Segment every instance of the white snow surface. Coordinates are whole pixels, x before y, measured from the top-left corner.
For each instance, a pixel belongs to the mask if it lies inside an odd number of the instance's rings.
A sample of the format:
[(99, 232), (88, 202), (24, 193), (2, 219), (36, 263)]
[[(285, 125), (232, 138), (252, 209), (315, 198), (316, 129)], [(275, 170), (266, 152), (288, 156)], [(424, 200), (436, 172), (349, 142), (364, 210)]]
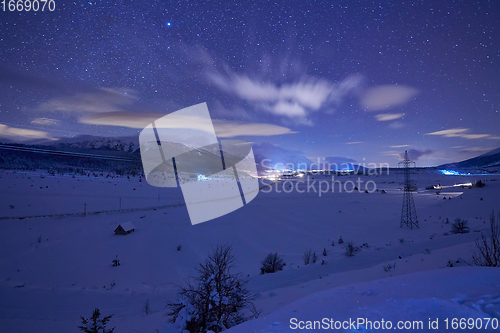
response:
[[(324, 329), (332, 328), (331, 320), (342, 322), (343, 328), (336, 331), (355, 332), (359, 331), (376, 332), (384, 329), (376, 329), (374, 322), (390, 321), (392, 329), (396, 329), (399, 322), (403, 322), (410, 331), (452, 331), (451, 322), (453, 318), (500, 318), (500, 276), (497, 268), (460, 267), (452, 269), (444, 269), (408, 274), (361, 283), (342, 286), (310, 295), (264, 317), (241, 324), (227, 331), (228, 333), (267, 332), (271, 333), (284, 332), (307, 331), (307, 321), (319, 321)], [(429, 322), (438, 320), (438, 330), (429, 330)], [(495, 331), (490, 324), (490, 329), (480, 331), (498, 332), (499, 326)], [(367, 320), (372, 322), (371, 328), (366, 324)], [(419, 321), (423, 322), (423, 326), (417, 326)], [(299, 320), (304, 329), (299, 329)], [(448, 330), (446, 328), (446, 319), (448, 319)], [(351, 326), (351, 322), (357, 323)]]
[(123, 229), (125, 231), (129, 231), (136, 228), (134, 226), (132, 223), (133, 222), (128, 221), (126, 222), (120, 223), (120, 225)]
[[(95, 306), (105, 315), (115, 314), (109, 324), (117, 332), (178, 332), (164, 315), (165, 300), (174, 300), (177, 286), (196, 273), (195, 268), (217, 244), (232, 244), (236, 261), (235, 270), (248, 280), (247, 287), (256, 294), (255, 306), (263, 311), (259, 318), (233, 328), (229, 332), (289, 332), (290, 317), (306, 320), (367, 317), (372, 319), (413, 320), (439, 317), (441, 321), (446, 317), (499, 317), (500, 269), (468, 266), (473, 252), (477, 250), (474, 242), (487, 228), (491, 210), (499, 211), (500, 175), (464, 176), (445, 176), (430, 170), (420, 170), (417, 184), (420, 191), (413, 193), (421, 228), (412, 230), (399, 227), (402, 197), (396, 175), (360, 176), (363, 181), (373, 180), (380, 192), (347, 192), (310, 193), (286, 192), (297, 180), (279, 182), (278, 191), (262, 192), (242, 209), (208, 222), (192, 226), (179, 189), (152, 187), (137, 178), (50, 176), (43, 172), (0, 171), (0, 332), (79, 332), (80, 316), (90, 317)], [(286, 262), (285, 270), (272, 274), (259, 275), (261, 262), (269, 252), (278, 252)], [(468, 220), (471, 232), (467, 234), (451, 235), (451, 224), (456, 217)], [(124, 221), (131, 221), (136, 231), (126, 237), (113, 235), (115, 228)], [(354, 257), (346, 257), (344, 245), (337, 244), (340, 236), (361, 249)], [(303, 253), (309, 248), (317, 253), (318, 262), (304, 266)], [(473, 182), (480, 179), (485, 182), (486, 187), (469, 189), (452, 185)], [(444, 193), (437, 195), (435, 190), (424, 190), (425, 186), (442, 184)], [(331, 181), (331, 176), (314, 175), (312, 181)], [(357, 176), (335, 177), (343, 183), (349, 180), (357, 181)], [(146, 315), (142, 309), (149, 298), (151, 313)], [(113, 268), (112, 261), (118, 256), (121, 265)], [(384, 271), (384, 266), (395, 264), (395, 269)], [(300, 184), (299, 189), (306, 190), (308, 184)], [(325, 248), (328, 256), (321, 255)]]

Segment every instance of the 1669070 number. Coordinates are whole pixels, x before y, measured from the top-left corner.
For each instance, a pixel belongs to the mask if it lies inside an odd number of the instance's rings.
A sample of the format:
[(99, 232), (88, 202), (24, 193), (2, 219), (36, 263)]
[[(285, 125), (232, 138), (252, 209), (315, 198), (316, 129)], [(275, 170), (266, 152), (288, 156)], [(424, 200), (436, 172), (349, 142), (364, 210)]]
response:
[(54, 11), (56, 7), (55, 0), (2, 0), (1, 5), (2, 11), (19, 12), (27, 11), (25, 12), (34, 11), (36, 12), (41, 11)]

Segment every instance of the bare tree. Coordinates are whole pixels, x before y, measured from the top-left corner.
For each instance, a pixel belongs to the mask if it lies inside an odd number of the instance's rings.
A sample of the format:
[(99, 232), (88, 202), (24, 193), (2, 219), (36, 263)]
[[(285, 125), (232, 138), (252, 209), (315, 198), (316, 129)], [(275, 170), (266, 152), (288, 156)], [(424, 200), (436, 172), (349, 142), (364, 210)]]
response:
[(467, 220), (459, 219), (461, 218), (456, 218), (453, 224), (452, 223), (452, 228), (451, 232), (454, 234), (462, 234), (469, 233), (470, 231)]
[(283, 259), (277, 254), (279, 253), (269, 253), (266, 258), (262, 261), (261, 272), (261, 274), (269, 273), (273, 273), (277, 271), (282, 270), (284, 265)]
[(197, 275), (183, 287), (179, 286), (177, 301), (167, 303), (168, 314), (171, 323), (180, 323), (182, 329), (192, 333), (206, 332), (210, 330), (214, 332), (220, 332), (228, 328), (241, 323), (249, 318), (245, 316), (244, 310), (247, 309), (255, 315), (254, 307), (252, 302), (253, 296), (245, 287), (246, 281), (240, 278), (240, 274), (231, 272), (234, 261), (231, 246), (218, 246), (213, 251), (197, 269)]
[(493, 211), (490, 216), (490, 235), (481, 234), (481, 239), (476, 239), (476, 245), (479, 251), (479, 254), (474, 253), (472, 259), (474, 264), (480, 266), (500, 267), (500, 213), (495, 220), (495, 215)]

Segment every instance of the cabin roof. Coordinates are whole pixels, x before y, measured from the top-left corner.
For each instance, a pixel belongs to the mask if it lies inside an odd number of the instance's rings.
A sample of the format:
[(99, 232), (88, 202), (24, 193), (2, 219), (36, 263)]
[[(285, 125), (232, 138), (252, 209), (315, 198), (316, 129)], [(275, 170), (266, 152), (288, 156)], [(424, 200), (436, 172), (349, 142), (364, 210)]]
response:
[(120, 225), (125, 232), (129, 231), (136, 228), (134, 226), (130, 221), (126, 221), (128, 222), (124, 222), (120, 224)]

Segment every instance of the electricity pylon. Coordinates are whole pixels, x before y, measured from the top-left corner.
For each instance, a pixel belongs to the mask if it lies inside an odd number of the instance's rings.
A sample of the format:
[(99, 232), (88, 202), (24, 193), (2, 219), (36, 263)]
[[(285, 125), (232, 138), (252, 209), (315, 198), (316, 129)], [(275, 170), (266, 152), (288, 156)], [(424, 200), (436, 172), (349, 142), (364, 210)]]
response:
[(406, 226), (411, 229), (415, 228), (419, 228), (419, 225), (417, 215), (413, 198), (412, 191), (415, 187), (414, 183), (411, 179), (411, 174), (415, 172), (410, 171), (410, 168), (415, 167), (415, 162), (409, 160), (407, 150), (405, 153), (403, 161), (399, 162), (398, 166), (403, 169), (404, 183), (403, 181), (404, 189), (402, 211), (401, 218), (400, 227)]

